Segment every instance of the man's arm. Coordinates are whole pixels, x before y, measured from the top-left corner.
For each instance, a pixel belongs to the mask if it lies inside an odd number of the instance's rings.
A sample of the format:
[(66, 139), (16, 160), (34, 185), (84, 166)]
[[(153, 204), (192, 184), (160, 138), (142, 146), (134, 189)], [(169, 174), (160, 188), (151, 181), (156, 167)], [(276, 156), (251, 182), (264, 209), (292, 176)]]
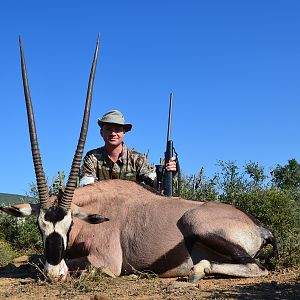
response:
[(156, 188), (156, 174), (155, 169), (154, 169), (151, 167), (149, 162), (145, 155), (139, 154), (136, 161), (136, 180), (139, 182), (144, 182), (145, 184), (154, 188)]
[(80, 177), (79, 186), (82, 186), (94, 183), (97, 179), (96, 173), (97, 167), (97, 161), (96, 157), (92, 154), (87, 154), (84, 158), (82, 166), (80, 172)]
[[(151, 167), (149, 162), (145, 155), (140, 154), (140, 155), (137, 160), (137, 181), (139, 182), (143, 182), (148, 185), (156, 189), (157, 185), (157, 178), (155, 169)], [(172, 172), (176, 175), (177, 169), (177, 165), (176, 167), (177, 162), (175, 157), (172, 157), (166, 165), (166, 170)]]

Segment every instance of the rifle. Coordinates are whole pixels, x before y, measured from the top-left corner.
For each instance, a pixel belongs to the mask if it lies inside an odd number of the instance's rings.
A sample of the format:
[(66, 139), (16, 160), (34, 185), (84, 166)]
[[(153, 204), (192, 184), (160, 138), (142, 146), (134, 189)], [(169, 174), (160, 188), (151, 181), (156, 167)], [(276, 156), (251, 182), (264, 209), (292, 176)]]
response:
[(164, 167), (161, 163), (158, 165), (156, 165), (157, 183), (157, 191), (161, 192), (161, 186), (163, 182), (163, 191), (164, 195), (168, 196), (172, 196), (173, 194), (173, 172), (171, 171), (167, 171), (165, 167), (165, 166), (173, 156), (173, 151), (175, 152), (177, 165), (178, 179), (178, 193), (180, 190), (180, 170), (179, 163), (176, 152), (173, 145), (173, 141), (171, 140), (171, 136), (172, 114), (172, 99), (173, 95), (171, 92), (170, 94), (169, 113), (168, 120), (167, 141), (165, 154), (164, 159)]
[[(172, 93), (170, 93), (169, 113), (168, 120), (167, 140), (165, 155), (165, 166), (173, 156), (173, 142), (171, 139), (171, 135), (172, 115)], [(165, 169), (164, 180), (164, 195), (168, 196), (172, 196), (173, 194), (173, 173)]]

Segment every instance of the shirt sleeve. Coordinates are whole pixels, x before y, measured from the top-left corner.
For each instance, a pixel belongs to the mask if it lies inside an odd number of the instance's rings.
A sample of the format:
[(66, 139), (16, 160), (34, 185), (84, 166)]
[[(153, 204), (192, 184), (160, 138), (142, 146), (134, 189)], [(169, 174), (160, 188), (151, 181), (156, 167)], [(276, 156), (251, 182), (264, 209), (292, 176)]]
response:
[(145, 155), (140, 154), (137, 159), (136, 163), (137, 169), (137, 174), (136, 178), (138, 182), (143, 182), (148, 185), (152, 187), (154, 187), (154, 183), (156, 178), (156, 174), (155, 170), (151, 167), (149, 162)]
[(95, 155), (87, 153), (85, 157), (84, 158), (82, 166), (80, 172), (80, 180), (82, 180), (84, 178), (90, 177), (94, 179), (94, 181), (97, 180), (97, 174), (96, 176), (97, 170), (97, 160), (95, 156)]

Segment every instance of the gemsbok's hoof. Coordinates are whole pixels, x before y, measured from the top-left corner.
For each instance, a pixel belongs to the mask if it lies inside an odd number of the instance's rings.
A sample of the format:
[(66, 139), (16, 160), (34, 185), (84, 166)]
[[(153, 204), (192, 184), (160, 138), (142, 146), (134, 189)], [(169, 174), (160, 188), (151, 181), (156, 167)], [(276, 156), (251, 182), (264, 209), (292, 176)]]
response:
[(197, 282), (201, 279), (205, 277), (205, 275), (210, 273), (211, 271), (211, 265), (209, 261), (205, 260), (201, 260), (200, 262), (193, 267), (192, 268), (189, 275), (188, 280), (188, 282), (193, 283)]

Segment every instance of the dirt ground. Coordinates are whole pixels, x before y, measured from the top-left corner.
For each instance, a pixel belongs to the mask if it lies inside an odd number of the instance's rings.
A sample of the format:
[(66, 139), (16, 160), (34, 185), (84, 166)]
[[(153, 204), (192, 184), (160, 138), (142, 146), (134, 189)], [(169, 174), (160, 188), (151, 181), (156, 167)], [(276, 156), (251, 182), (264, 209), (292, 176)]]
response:
[(275, 272), (270, 272), (269, 276), (258, 278), (224, 278), (208, 277), (195, 284), (188, 283), (185, 278), (166, 279), (162, 279), (146, 274), (139, 274), (131, 276), (125, 276), (117, 278), (111, 278), (103, 275), (96, 271), (80, 276), (73, 276), (69, 278), (63, 283), (51, 283), (41, 279), (36, 267), (28, 263), (17, 266), (13, 264), (0, 268), (0, 299), (69, 299), (76, 300), (82, 299), (97, 300), (120, 299), (214, 299), (300, 299), (300, 283), (299, 278), (300, 272), (300, 268), (287, 269)]

